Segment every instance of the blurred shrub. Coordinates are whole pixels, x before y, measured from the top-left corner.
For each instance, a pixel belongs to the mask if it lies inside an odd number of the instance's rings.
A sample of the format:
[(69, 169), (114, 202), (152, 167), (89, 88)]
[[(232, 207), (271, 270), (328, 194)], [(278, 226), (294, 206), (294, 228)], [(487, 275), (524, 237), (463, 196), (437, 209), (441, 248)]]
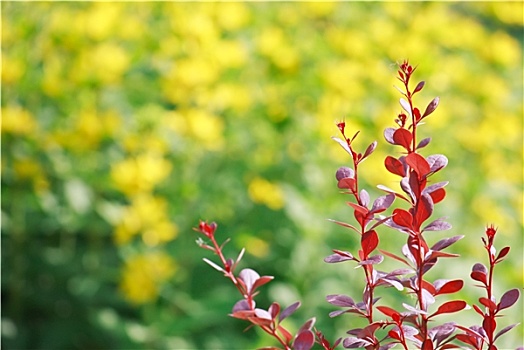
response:
[[(320, 324), (332, 324), (333, 334), (345, 328), (328, 318), (323, 295), (355, 287), (341, 271), (325, 269), (320, 260), (334, 243), (352, 245), (341, 229), (327, 223), (326, 218), (342, 219), (348, 214), (334, 184), (334, 169), (348, 161), (328, 137), (336, 133), (334, 121), (346, 118), (347, 128), (362, 130), (363, 145), (381, 137), (383, 127), (389, 126), (399, 109), (393, 85), (394, 62), (408, 57), (431, 83), (426, 96), (440, 95), (441, 105), (431, 123), (434, 152), (448, 155), (450, 162), (445, 178), (453, 178), (443, 216), (449, 216), (457, 234), (467, 234), (460, 253), (471, 256), (472, 263), (481, 257), (476, 244), (487, 221), (497, 223), (501, 235), (515, 242), (513, 260), (500, 289), (522, 284), (522, 177), (522, 3), (42, 3), (12, 3), (2, 3), (2, 304), (2, 344), (7, 348), (227, 348), (251, 348), (261, 344), (256, 333), (241, 333), (242, 323), (224, 317), (231, 310), (230, 289), (202, 263), (190, 229), (202, 218), (218, 221), (237, 247), (245, 245), (253, 260), (250, 265), (278, 278), (271, 292), (282, 303), (303, 299), (302, 316), (317, 315)], [(385, 171), (369, 173), (370, 187), (380, 183), (391, 186), (391, 179)], [(192, 276), (209, 273), (209, 283), (201, 286)], [(385, 151), (379, 149), (369, 162), (381, 162)], [(278, 265), (288, 266), (284, 274), (277, 272)], [(524, 333), (521, 326), (509, 343)], [(470, 265), (459, 268), (465, 277)]]

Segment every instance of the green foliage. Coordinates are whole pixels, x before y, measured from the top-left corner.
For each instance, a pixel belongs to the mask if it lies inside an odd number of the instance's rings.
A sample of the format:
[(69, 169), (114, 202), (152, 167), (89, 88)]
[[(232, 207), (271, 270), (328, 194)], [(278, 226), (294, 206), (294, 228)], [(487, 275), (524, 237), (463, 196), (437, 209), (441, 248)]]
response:
[[(349, 161), (328, 138), (337, 133), (334, 122), (345, 118), (348, 130), (363, 130), (363, 145), (377, 139), (400, 110), (392, 84), (397, 61), (407, 58), (419, 64), (419, 74), (433, 81), (425, 95), (440, 96), (441, 104), (432, 121), (432, 135), (442, 135), (432, 145), (434, 152), (451, 155), (445, 178), (451, 178), (446, 208), (442, 209), (457, 233), (466, 235), (458, 251), (472, 260), (456, 270), (466, 279), (472, 264), (483, 256), (476, 248), (485, 223), (497, 223), (500, 237), (515, 243), (499, 290), (522, 284), (522, 80), (522, 3), (10, 3), (2, 3), (2, 341), (5, 348), (249, 348), (266, 343), (253, 331), (242, 333), (243, 323), (223, 316), (231, 311), (230, 289), (202, 263), (191, 227), (201, 218), (219, 221), (236, 248), (246, 246), (249, 266), (277, 278), (270, 289), (271, 299), (288, 305), (301, 298), (303, 307), (289, 323), (298, 325), (309, 316), (317, 315), (317, 324), (332, 325), (333, 334), (347, 328), (341, 319), (329, 320), (325, 294), (362, 288), (321, 263), (331, 247), (355, 244), (342, 230), (324, 219), (346, 220), (349, 214), (335, 188), (334, 170)], [(364, 175), (371, 188), (379, 183), (389, 186), (394, 182), (385, 170)], [(387, 152), (379, 148), (361, 169), (374, 169)], [(504, 340), (513, 345), (523, 334), (522, 325)], [(205, 286), (193, 277), (204, 274), (209, 277)], [(463, 295), (473, 303), (479, 295)]]

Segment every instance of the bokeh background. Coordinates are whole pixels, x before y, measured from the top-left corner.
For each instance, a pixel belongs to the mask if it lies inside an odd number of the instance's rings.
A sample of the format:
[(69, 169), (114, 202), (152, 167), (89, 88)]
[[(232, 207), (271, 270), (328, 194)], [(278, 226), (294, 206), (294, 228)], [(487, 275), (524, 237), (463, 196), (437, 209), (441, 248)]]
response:
[[(512, 245), (510, 256), (497, 270), (495, 293), (523, 286), (522, 212), (523, 176), (523, 6), (522, 2), (444, 3), (349, 2), (339, 3), (46, 3), (2, 2), (2, 212), (2, 346), (7, 349), (247, 349), (274, 343), (256, 330), (243, 331), (246, 324), (227, 315), (239, 297), (231, 284), (200, 259), (213, 257), (194, 243), (198, 236), (192, 230), (200, 218), (219, 222), (218, 237), (232, 239), (226, 250), (232, 258), (244, 246), (248, 251), (241, 265), (277, 277), (260, 295), (259, 306), (267, 308), (271, 299), (286, 305), (300, 299), (304, 305), (286, 324), (294, 330), (309, 317), (317, 316), (317, 326), (333, 339), (360, 322), (351, 316), (329, 319), (325, 295), (336, 293), (358, 296), (363, 287), (360, 272), (349, 265), (327, 265), (321, 261), (333, 248), (353, 250), (359, 239), (326, 219), (352, 221), (352, 215), (337, 187), (334, 174), (338, 166), (349, 165), (349, 158), (329, 137), (338, 133), (334, 122), (345, 119), (348, 130), (362, 130), (355, 144), (363, 150), (371, 141), (379, 140), (377, 151), (361, 167), (362, 184), (376, 197), (376, 184), (394, 187), (396, 178), (387, 174), (382, 165), (385, 155), (400, 151), (383, 143), (382, 133), (400, 111), (395, 83), (396, 63), (407, 58), (418, 67), (414, 79), (428, 81), (417, 101), (421, 109), (436, 95), (442, 103), (419, 132), (434, 139), (424, 154), (444, 153), (450, 164), (434, 181), (450, 180), (447, 199), (439, 205), (434, 217), (447, 216), (455, 228), (427, 238), (430, 242), (459, 233), (466, 237), (450, 249), (463, 257), (440, 262), (430, 278), (465, 278), (467, 289), (458, 296), (472, 303), (483, 294), (468, 277), (472, 264), (486, 261), (480, 238), (487, 223), (499, 226), (498, 246)], [(385, 248), (398, 252), (405, 238), (385, 227), (379, 234)], [(501, 339), (501, 348), (516, 348), (524, 337), (522, 325)], [(500, 326), (522, 321), (522, 299), (499, 321)], [(479, 323), (473, 309), (448, 318), (469, 325)], [(381, 291), (386, 302), (407, 301), (401, 293)], [(385, 261), (383, 270), (398, 267), (395, 262)]]

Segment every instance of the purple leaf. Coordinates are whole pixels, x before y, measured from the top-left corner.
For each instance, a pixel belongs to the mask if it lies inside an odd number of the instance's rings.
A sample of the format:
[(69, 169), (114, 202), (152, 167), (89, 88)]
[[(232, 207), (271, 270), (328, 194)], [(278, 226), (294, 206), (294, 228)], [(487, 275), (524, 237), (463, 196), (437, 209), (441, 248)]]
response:
[(464, 235), (458, 235), (456, 236), (455, 236), (443, 239), (434, 244), (431, 248), (431, 250), (436, 251), (440, 251), (448, 247), (464, 237)]
[(416, 199), (416, 197), (410, 186), (409, 179), (408, 177), (403, 177), (400, 183), (400, 184), (405, 193), (409, 195), (414, 202)]
[(336, 175), (336, 179), (339, 181), (344, 178), (354, 178), (354, 170), (348, 167), (341, 167), (337, 170)]
[(311, 329), (314, 325), (316, 321), (316, 318), (314, 317), (312, 317), (303, 324), (299, 329), (297, 333), (301, 333), (303, 331), (307, 330), (311, 330)]
[(512, 329), (519, 324), (517, 323), (518, 324), (513, 324), (506, 327), (499, 331), (494, 338), (494, 340), (495, 340)]
[(348, 337), (343, 340), (343, 344), (344, 348), (357, 348), (366, 347), (366, 346), (371, 344), (369, 341), (362, 339), (352, 337)]
[(334, 295), (330, 295), (326, 296), (326, 300), (331, 304), (336, 306), (345, 307), (353, 307), (356, 305), (354, 301), (351, 297), (344, 295), (340, 294), (336, 294)]
[(260, 277), (260, 275), (255, 271), (251, 269), (247, 268), (245, 269), (244, 269), (240, 272), (238, 277), (245, 283), (247, 291), (250, 293), (254, 284)]
[(346, 141), (344, 141), (336, 137), (332, 137), (332, 139), (341, 145), (343, 149), (347, 152), (352, 156), (352, 153)]
[(394, 145), (396, 144), (393, 138), (393, 134), (394, 134), (396, 129), (392, 128), (386, 128), (384, 131), (384, 137), (387, 142)]
[(308, 330), (304, 330), (299, 333), (294, 341), (293, 345), (293, 349), (298, 350), (309, 350), (312, 348), (315, 341), (315, 336), (313, 332), (311, 330), (307, 329)]
[(377, 145), (377, 141), (375, 141), (369, 145), (364, 154), (362, 159), (366, 158), (371, 154), (372, 154), (374, 150), (375, 150)]
[(418, 83), (413, 92), (413, 94), (420, 91), (424, 87), (425, 83), (426, 82), (422, 81)]
[(389, 208), (394, 201), (395, 197), (395, 195), (391, 193), (387, 194), (387, 195), (379, 197), (373, 202), (373, 206), (372, 207), (371, 212), (375, 213), (379, 213), (384, 211)]
[(262, 309), (256, 308), (255, 311), (255, 315), (256, 317), (268, 320), (272, 320), (272, 318), (271, 314), (267, 311)]
[(443, 219), (438, 219), (425, 226), (422, 231), (442, 231), (451, 229), (453, 227), (447, 222), (441, 220)]
[(330, 318), (333, 318), (338, 316), (347, 312), (350, 312), (347, 310), (336, 310), (338, 311), (333, 311), (328, 314)]
[(362, 189), (360, 193), (360, 198), (361, 202), (364, 207), (368, 207), (370, 201), (370, 197), (368, 192), (364, 189)]
[[(235, 304), (232, 311), (235, 313), (241, 311), (247, 311), (251, 310), (251, 308), (247, 300), (243, 299), (241, 300), (240, 300), (236, 303)], [(255, 306), (255, 302), (253, 299), (253, 307)]]
[(416, 148), (416, 149), (420, 149), (426, 146), (430, 143), (431, 139), (431, 138), (427, 137), (429, 138), (425, 138), (419, 142)]
[(455, 329), (455, 323), (453, 322), (448, 322), (441, 325), (431, 328), (428, 333), (428, 336), (435, 341), (436, 341), (436, 345), (437, 347), (453, 333)]
[(423, 118), (427, 116), (428, 116), (435, 111), (439, 103), (439, 97), (435, 97), (428, 105), (422, 117)]
[(498, 305), (497, 306), (497, 312), (506, 308), (508, 308), (512, 306), (518, 299), (520, 295), (520, 293), (518, 289), (512, 289), (503, 294)]
[(430, 172), (434, 173), (445, 167), (448, 163), (448, 158), (443, 155), (431, 155), (426, 158), (426, 159), (428, 163), (430, 166)]
[(486, 266), (480, 263), (476, 263), (472, 268), (472, 272), (480, 272), (486, 274), (488, 273)]
[(429, 186), (424, 189), (422, 193), (426, 194), (430, 194), (438, 189), (445, 187), (449, 182), (447, 181), (442, 181), (444, 182), (439, 182)]
[(280, 322), (292, 314), (300, 307), (301, 303), (299, 302), (295, 302), (282, 311), (279, 317), (279, 322)]
[(328, 219), (328, 221), (338, 224), (338, 225), (352, 229), (358, 233), (360, 233), (360, 229), (359, 231), (357, 228), (350, 224), (335, 220), (331, 219)]
[(382, 262), (384, 258), (382, 255), (374, 255), (365, 260), (359, 262), (359, 265), (369, 265), (378, 264)]
[(331, 255), (325, 258), (324, 257), (324, 262), (329, 263), (336, 263), (345, 261), (350, 260), (354, 260), (354, 258), (352, 254), (348, 252), (342, 251), (334, 250), (334, 254)]

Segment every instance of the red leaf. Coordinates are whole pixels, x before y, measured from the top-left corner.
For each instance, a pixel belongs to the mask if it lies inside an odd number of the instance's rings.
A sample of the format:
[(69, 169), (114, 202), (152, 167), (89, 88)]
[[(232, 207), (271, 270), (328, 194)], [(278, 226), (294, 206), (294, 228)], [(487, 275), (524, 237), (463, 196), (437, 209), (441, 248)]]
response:
[(381, 312), (387, 316), (392, 317), (394, 316), (392, 315), (400, 316), (400, 314), (395, 310), (389, 307), (385, 306), (377, 306), (377, 309)]
[(443, 285), (442, 286), (437, 292), (437, 295), (444, 294), (454, 293), (462, 289), (464, 282), (461, 280), (451, 280), (453, 281), (449, 281)]
[(422, 178), (427, 175), (430, 171), (430, 167), (428, 163), (424, 157), (417, 153), (411, 153), (406, 156), (406, 163), (418, 174), (419, 178)]
[(411, 132), (406, 129), (402, 128), (399, 128), (394, 132), (393, 136), (393, 140), (394, 140), (396, 144), (403, 146), (406, 150), (410, 151), (411, 149), (412, 136)]
[(348, 189), (352, 191), (355, 191), (356, 187), (356, 182), (354, 178), (342, 178), (342, 179), (338, 181), (338, 188), (343, 189)]
[(423, 81), (419, 82), (413, 92), (413, 94), (420, 91), (424, 87), (425, 83), (426, 82)]
[(379, 240), (378, 236), (375, 230), (369, 230), (371, 231), (367, 231), (362, 235), (361, 240), (361, 245), (364, 253), (366, 257), (378, 246)]
[(445, 198), (446, 192), (444, 188), (440, 188), (430, 193), (430, 195), (432, 199), (434, 204), (436, 204), (440, 202)]
[(398, 225), (403, 227), (410, 228), (412, 227), (413, 219), (412, 215), (407, 211), (403, 209), (398, 208), (393, 211), (393, 214), (392, 218), (394, 222)]
[(480, 303), (485, 306), (490, 310), (494, 312), (497, 308), (496, 304), (491, 300), (485, 297), (480, 297), (479, 300)]
[(484, 316), (484, 313), (477, 305), (473, 304), (473, 308), (479, 315)]
[(286, 343), (288, 343), (292, 340), (293, 336), (289, 331), (280, 325), (279, 325), (277, 329), (283, 335), (286, 340)]
[(420, 201), (416, 207), (415, 218), (414, 222), (415, 221), (417, 229), (420, 228), (421, 224), (430, 217), (432, 213), (434, 208), (433, 204), (429, 195), (425, 194), (424, 194), (420, 197)]
[(474, 280), (476, 280), (483, 283), (485, 286), (487, 282), (487, 278), (486, 273), (485, 273), (481, 271), (472, 271), (470, 275), (470, 277)]
[(350, 202), (346, 203), (351, 206), (351, 207), (355, 209), (355, 211), (359, 212), (365, 215), (367, 215), (369, 211), (368, 209), (355, 203)]
[(400, 341), (401, 339), (399, 332), (393, 329), (389, 331), (388, 334), (391, 338), (395, 339)]
[(385, 166), (388, 171), (393, 174), (403, 177), (406, 175), (404, 167), (402, 163), (397, 159), (391, 156), (387, 156), (385, 160)]
[(509, 246), (502, 248), (498, 255), (496, 259), (495, 258), (496, 262), (500, 262), (509, 252), (510, 251), (510, 247)]
[(421, 117), (420, 110), (418, 108), (414, 108), (413, 113), (415, 117), (415, 121), (417, 122), (420, 121)]
[(429, 115), (434, 112), (437, 107), (439, 103), (439, 97), (436, 97), (429, 103), (422, 117), (423, 118)]
[(431, 317), (441, 314), (448, 313), (453, 313), (459, 311), (463, 309), (467, 306), (466, 302), (461, 300), (455, 300), (457, 301), (452, 301), (446, 302), (439, 307), (436, 312), (431, 315)]
[(488, 334), (493, 334), (496, 328), (496, 322), (494, 318), (484, 318), (482, 325), (484, 329), (484, 331)]
[(311, 330), (307, 329), (309, 330), (304, 330), (298, 334), (293, 344), (293, 348), (296, 350), (308, 350), (312, 348), (314, 344), (315, 338), (314, 334)]

